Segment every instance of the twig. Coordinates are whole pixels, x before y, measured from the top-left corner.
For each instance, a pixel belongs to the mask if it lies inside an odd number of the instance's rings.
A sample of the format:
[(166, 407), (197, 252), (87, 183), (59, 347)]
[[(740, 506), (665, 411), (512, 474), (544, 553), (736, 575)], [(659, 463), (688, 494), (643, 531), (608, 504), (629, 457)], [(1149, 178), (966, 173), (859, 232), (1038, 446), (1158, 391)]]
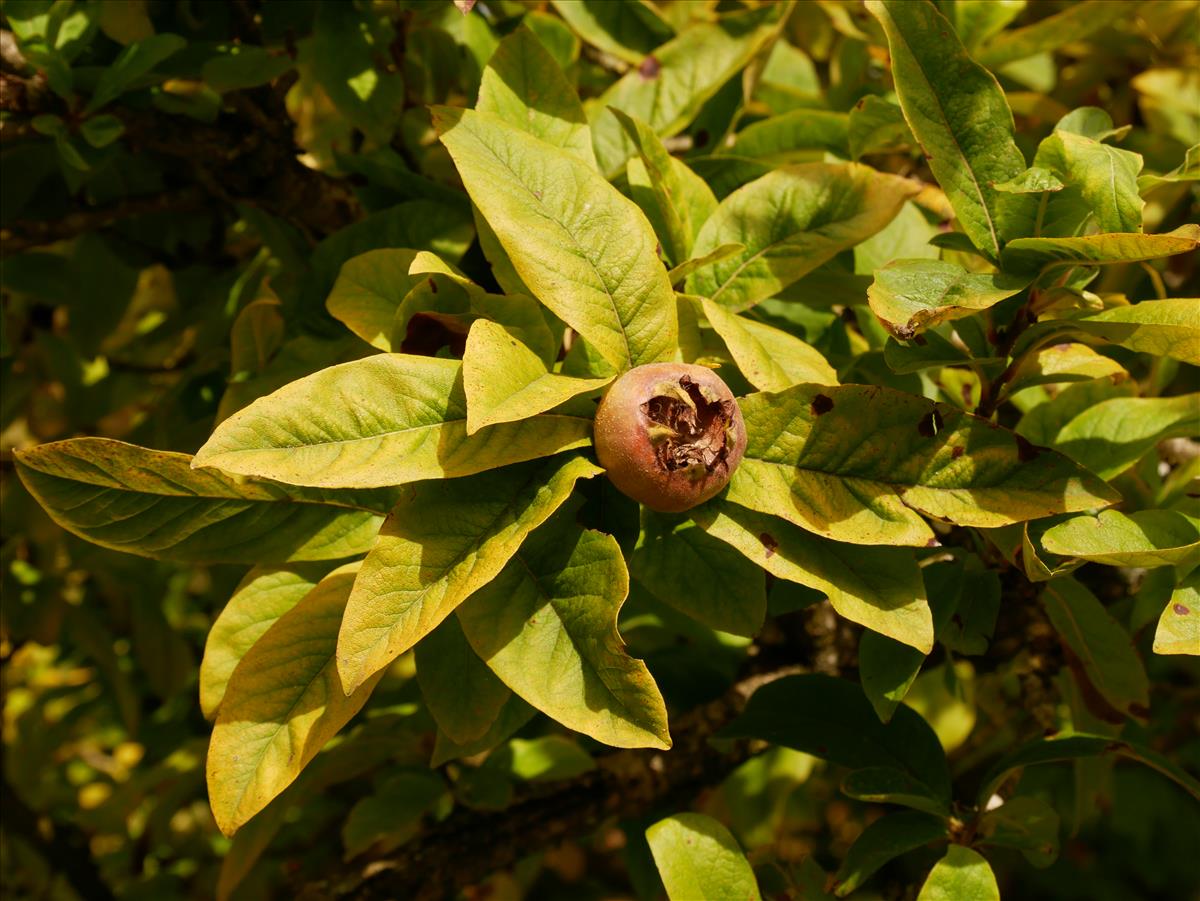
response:
[(624, 750), (598, 757), (597, 768), (569, 781), (532, 789), (504, 811), (486, 812), (461, 808), (388, 858), (345, 868), (343, 872), (304, 886), (298, 894), (301, 901), (324, 899), (440, 899), (470, 885), (544, 847), (593, 830), (605, 819), (635, 817), (667, 803), (688, 803), (702, 788), (716, 784), (759, 749), (754, 743), (742, 741), (718, 750), (708, 740), (743, 709), (750, 694), (762, 684), (803, 668), (794, 665), (739, 681), (722, 697), (683, 716), (672, 727), (674, 746), (670, 751)]

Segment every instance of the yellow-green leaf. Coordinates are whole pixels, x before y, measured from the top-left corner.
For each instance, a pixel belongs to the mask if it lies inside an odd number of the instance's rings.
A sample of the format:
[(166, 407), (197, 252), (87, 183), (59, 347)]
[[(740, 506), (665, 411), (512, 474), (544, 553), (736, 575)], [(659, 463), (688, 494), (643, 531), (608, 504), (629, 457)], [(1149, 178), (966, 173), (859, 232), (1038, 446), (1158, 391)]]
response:
[(338, 629), (358, 564), (350, 564), (331, 573), (292, 609), (279, 618), (248, 651), (231, 676), (214, 727), (207, 760), (207, 780), (210, 801), (216, 821), (223, 834), (230, 835), (290, 785), (321, 748), (363, 707), (379, 677), (369, 679), (348, 697), (336, 672), (335, 657)]
[(716, 502), (698, 510), (694, 516), (699, 526), (711, 535), (728, 543), (773, 575), (826, 593), (834, 609), (842, 616), (928, 654), (932, 647), (934, 636), (932, 618), (919, 568), (911, 551), (895, 548), (854, 546), (821, 539), (775, 517), (752, 512), (727, 503)]
[(193, 467), (215, 467), (235, 474), (260, 476), (289, 484), (335, 487), (370, 487), (402, 484), (423, 479), (458, 477), (590, 444), (591, 419), (562, 415), (541, 415), (516, 423), (503, 423), (468, 437), (466, 400), (460, 361), (395, 354), (381, 354), (325, 369), (290, 384), (242, 410), (221, 423), (193, 460)]
[(1013, 116), (997, 79), (968, 55), (946, 18), (928, 0), (868, 0), (867, 7), (881, 23), (887, 36), (896, 91), (906, 119), (921, 147), (929, 166), (971, 241), (991, 260), (999, 258), (1004, 228), (999, 211), (1003, 200), (992, 185), (1012, 179), (1026, 168), (1024, 157), (1013, 139)]
[(1011, 395), (1026, 388), (1047, 384), (1058, 384), (1106, 378), (1117, 384), (1130, 378), (1128, 371), (1116, 360), (1098, 353), (1083, 343), (1064, 343), (1043, 348), (1020, 358), (1005, 386), (1006, 394)]
[(697, 21), (644, 58), (634, 59), (635, 66), (596, 100), (587, 104), (600, 170), (608, 177), (616, 176), (636, 150), (616, 118), (608, 111), (614, 107), (648, 124), (661, 137), (670, 137), (686, 127), (710, 98), (758, 53), (775, 32), (787, 4), (774, 2), (755, 9), (728, 14), (711, 21)]
[(456, 744), (466, 744), (482, 738), (496, 721), (512, 693), (485, 665), (467, 642), (457, 617), (448, 616), (416, 645), (415, 653), (418, 681), (427, 707), (444, 735)]
[(978, 55), (979, 62), (994, 68), (1042, 53), (1055, 50), (1089, 35), (1131, 12), (1131, 7), (1108, 0), (1091, 0), (1091, 2), (1075, 2), (1057, 13), (1040, 19), (1030, 25), (1001, 33), (981, 49)]
[(233, 479), (221, 473), (194, 471), (189, 455), (156, 451), (104, 438), (78, 438), (38, 446), (16, 453), (17, 471), (28, 490), (58, 524), (71, 533), (103, 547), (148, 557), (187, 562), (261, 563), (337, 559), (365, 552), (373, 540), (389, 502), (387, 492), (349, 492), (306, 490), (250, 479)]
[(379, 350), (392, 351), (392, 333), (395, 316), (404, 298), (420, 278), (409, 274), (410, 267), (418, 251), (406, 249), (377, 249), (354, 257), (343, 264), (326, 303), (327, 311), (358, 336)]
[(736, 314), (706, 298), (700, 298), (705, 317), (724, 341), (738, 367), (754, 387), (764, 391), (780, 391), (800, 383), (838, 384), (837, 373), (814, 347), (787, 332)]
[(1145, 510), (1127, 514), (1114, 510), (1104, 510), (1097, 516), (1083, 516), (1072, 518), (1050, 528), (1042, 535), (1041, 544), (1050, 553), (1116, 566), (1147, 567), (1186, 565), (1200, 561), (1200, 520), (1173, 510)]
[(692, 227), (689, 208), (685, 201), (683, 180), (673, 158), (669, 155), (658, 136), (649, 125), (628, 115), (615, 107), (611, 111), (632, 140), (653, 194), (655, 215), (649, 217), (652, 222), (661, 223), (660, 235), (667, 260), (674, 264), (689, 259), (693, 239), (698, 229)]
[(999, 889), (994, 875), (986, 859), (975, 851), (963, 845), (951, 843), (945, 855), (934, 867), (921, 888), (916, 901), (1001, 901)]
[(1041, 597), (1051, 623), (1079, 663), (1087, 679), (1103, 699), (1121, 714), (1141, 718), (1148, 714), (1149, 696), (1149, 682), (1130, 635), (1113, 617), (1089, 590), (1070, 576), (1049, 581)]
[(1195, 251), (1200, 245), (1200, 225), (1188, 224), (1164, 234), (1121, 233), (1059, 238), (1019, 238), (1011, 241), (1005, 246), (1001, 259), (1002, 269), (1011, 272), (1034, 272), (1047, 266), (1062, 266), (1095, 265), (1150, 260)]
[(503, 570), (457, 609), (467, 640), (502, 681), (525, 700), (565, 726), (616, 747), (670, 747), (665, 704), (646, 665), (627, 654), (616, 627), (618, 611), (628, 592), (628, 575), (619, 545), (612, 536), (579, 528), (561, 516), (530, 536)]
[(1173, 592), (1158, 621), (1153, 642), (1153, 652), (1160, 654), (1181, 654), (1200, 656), (1200, 571), (1196, 571), (1181, 583)]
[(509, 561), (526, 536), (556, 510), (570, 494), (578, 478), (589, 478), (602, 471), (586, 460), (574, 455), (459, 479), (419, 484), (408, 490), (387, 518), (375, 545), (364, 562), (348, 604), (338, 644), (339, 669), (347, 689), (351, 691), (427, 635), (468, 596), (488, 583)]
[(541, 140), (572, 153), (595, 169), (596, 164), (590, 131), (582, 105), (560, 67), (539, 39), (527, 28), (519, 27), (501, 41), (483, 72), (476, 109), (480, 112), (494, 115)]
[(898, 214), (905, 201), (919, 191), (917, 183), (855, 163), (836, 164), (808, 163), (780, 168), (747, 184), (725, 198), (700, 231), (692, 253), (700, 257), (725, 244), (741, 243), (746, 250), (693, 272), (686, 281), (688, 293), (704, 296), (738, 312), (776, 294), (837, 255), (881, 230)]
[(646, 830), (646, 839), (670, 901), (696, 901), (700, 899), (734, 899), (738, 901), (760, 901), (761, 896), (753, 870), (736, 840), (723, 825), (711, 817), (696, 813), (680, 813), (659, 821)]
[(905, 259), (891, 262), (874, 272), (874, 280), (868, 290), (868, 299), (872, 310), (887, 329), (897, 338), (908, 340), (924, 330), (942, 322), (975, 314), (1022, 290), (1030, 279), (995, 273), (973, 273), (952, 262), (933, 259)]
[(591, 379), (570, 377), (550, 372), (542, 360), (501, 325), (485, 320), (478, 320), (471, 327), (463, 360), (463, 378), (467, 403), (467, 435), (473, 435), (484, 427), (499, 423), (519, 421), (547, 411), (578, 395), (603, 388), (612, 378)]
[(201, 708), (205, 716), (210, 719), (216, 715), (230, 677), (244, 655), (277, 619), (301, 601), (330, 569), (329, 565), (302, 564), (282, 567), (257, 566), (243, 578), (213, 624), (206, 642), (199, 675)]
[(666, 273), (654, 252), (656, 240), (651, 226), (639, 209), (579, 158), (543, 142), (495, 117), (467, 110), (439, 107), (434, 109), (434, 122), (472, 199), (494, 231), (520, 277), (540, 301), (585, 338), (612, 364), (621, 368), (670, 359), (677, 333), (676, 308)]
[(728, 500), (782, 518), (829, 538), (859, 544), (926, 545), (934, 536), (917, 511), (962, 525), (988, 527), (1112, 504), (1118, 497), (1108, 486), (1058, 453), (1036, 448), (1005, 429), (955, 408), (882, 387), (801, 385), (776, 394), (756, 393), (740, 400), (749, 438), (744, 460), (730, 481)]
[(1178, 298), (1144, 301), (1137, 304), (1115, 307), (1099, 313), (1046, 323), (1048, 328), (1060, 326), (1068, 330), (1095, 336), (1138, 352), (1171, 357), (1200, 367), (1200, 298)]

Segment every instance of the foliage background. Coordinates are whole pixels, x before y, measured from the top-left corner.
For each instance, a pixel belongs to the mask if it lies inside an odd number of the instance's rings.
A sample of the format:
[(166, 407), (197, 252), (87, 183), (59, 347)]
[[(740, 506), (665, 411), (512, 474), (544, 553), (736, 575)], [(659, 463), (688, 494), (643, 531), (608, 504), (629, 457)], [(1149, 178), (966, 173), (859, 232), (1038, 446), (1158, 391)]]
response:
[[(54, 526), (13, 475), (12, 450), (86, 433), (192, 454), (220, 419), (300, 375), (370, 352), (325, 312), (324, 302), (343, 262), (374, 247), (423, 247), (447, 256), (480, 285), (495, 286), (453, 164), (432, 131), (427, 105), (472, 106), (482, 70), (500, 38), (524, 22), (589, 99), (687, 23), (758, 3), (664, 2), (594, 26), (558, 4), (491, 0), (465, 16), (449, 2), (203, 3), (8, 0), (3, 6), (0, 226), (4, 245), (0, 347), (2, 487), (4, 806), (2, 887), (14, 897), (206, 898), (232, 890), (234, 898), (270, 897), (339, 869), (356, 840), (345, 821), (374, 802), (396, 820), (360, 842), (395, 845), (452, 806), (501, 809), (529, 775), (519, 762), (448, 769), (438, 791), (423, 782), (433, 731), (409, 662), (391, 670), (370, 711), (290, 796), (258, 843), (250, 826), (231, 841), (216, 830), (205, 793), (204, 758), (210, 729), (197, 704), (197, 671), (207, 632), (246, 567), (176, 565), (116, 554), (78, 540)], [(975, 35), (1017, 115), (1017, 141), (1028, 160), (1054, 123), (1074, 107), (1097, 106), (1131, 129), (1120, 146), (1143, 155), (1146, 172), (1171, 172), (1200, 138), (1200, 10), (1187, 0), (1130, 3), (1006, 3), (1013, 31), (1078, 7), (1075, 33), (1059, 30), (1027, 52)], [(661, 816), (694, 807), (728, 823), (751, 859), (813, 881), (812, 862), (831, 872), (881, 807), (839, 795), (840, 771), (778, 747), (733, 770), (705, 773), (668, 799), (650, 794), (641, 810), (560, 842), (536, 832), (510, 840), (523, 853), (549, 848), (488, 881), (493, 897), (653, 897), (661, 888), (642, 831)], [(1006, 898), (1181, 898), (1194, 891), (1200, 812), (1183, 792), (1148, 769), (1097, 758), (1027, 772), (1021, 794), (1049, 799), (1062, 818), (1062, 854), (1039, 870), (1010, 848), (990, 858)], [(733, 186), (749, 178), (713, 150), (757, 121), (797, 110), (860, 111), (890, 92), (886, 47), (876, 23), (858, 3), (800, 3), (782, 30), (789, 49), (738, 67), (713, 95), (700, 98), (674, 146), (711, 184)], [(1062, 650), (1016, 570), (1003, 569), (997, 631), (985, 655), (952, 667), (935, 655), (909, 694), (949, 750), (956, 777), (979, 772), (1005, 748), (1082, 713)], [(791, 663), (853, 677), (859, 632), (794, 584), (770, 584), (771, 620), (752, 646), (698, 627), (636, 592), (622, 613), (622, 635), (655, 674), (674, 714), (720, 698), (737, 677)], [(856, 294), (839, 316), (825, 305), (792, 301), (785, 320), (853, 380), (953, 396), (970, 379), (933, 387), (927, 374), (894, 375), (883, 361), (884, 334), (863, 303), (870, 272), (939, 233), (934, 203), (910, 207), (904, 227), (839, 256), (808, 289)], [(1143, 571), (1087, 565), (1076, 573), (1136, 635), (1153, 687), (1152, 719), (1125, 732), (1195, 771), (1200, 765), (1195, 660), (1148, 653), (1162, 588)], [(1154, 263), (1107, 267), (1089, 290), (1141, 298), (1198, 296), (1195, 253)], [(1146, 193), (1145, 230), (1160, 233), (1197, 219), (1196, 189), (1181, 180)], [(935, 181), (919, 151), (875, 124), (861, 135), (875, 168)], [(939, 855), (927, 848), (889, 863), (860, 896), (902, 897)], [(1135, 375), (1171, 395), (1197, 390), (1196, 368), (1117, 353)], [(739, 137), (753, 172), (831, 152), (814, 134), (762, 149)], [(968, 41), (982, 3), (938, 2)], [(556, 778), (583, 780), (590, 761), (566, 750)], [(529, 740), (562, 731), (540, 719), (521, 734)], [(494, 837), (463, 836), (468, 857)], [(1194, 458), (1194, 444), (1165, 450)]]

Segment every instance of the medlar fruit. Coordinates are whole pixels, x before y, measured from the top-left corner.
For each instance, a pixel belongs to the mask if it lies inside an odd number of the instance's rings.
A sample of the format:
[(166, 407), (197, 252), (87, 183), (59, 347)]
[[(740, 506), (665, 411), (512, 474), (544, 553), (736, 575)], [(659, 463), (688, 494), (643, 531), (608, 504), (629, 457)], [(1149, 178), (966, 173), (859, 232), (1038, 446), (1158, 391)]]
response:
[(680, 512), (705, 502), (723, 489), (741, 460), (748, 440), (742, 414), (729, 388), (712, 370), (695, 364), (662, 363), (637, 366), (616, 378), (599, 404), (594, 425), (594, 442), (598, 458), (613, 484), (623, 493), (657, 512)]

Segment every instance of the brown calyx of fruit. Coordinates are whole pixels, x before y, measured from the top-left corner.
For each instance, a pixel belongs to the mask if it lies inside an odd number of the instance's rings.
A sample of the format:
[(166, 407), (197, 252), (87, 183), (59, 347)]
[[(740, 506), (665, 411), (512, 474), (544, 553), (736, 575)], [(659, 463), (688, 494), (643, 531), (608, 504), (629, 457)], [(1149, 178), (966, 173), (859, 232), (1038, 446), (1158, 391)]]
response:
[(727, 468), (730, 428), (733, 422), (734, 401), (714, 397), (686, 374), (675, 381), (667, 381), (656, 387), (659, 393), (640, 406), (651, 424), (648, 429), (657, 464), (666, 472), (686, 471), (690, 476), (699, 479), (719, 468)]

